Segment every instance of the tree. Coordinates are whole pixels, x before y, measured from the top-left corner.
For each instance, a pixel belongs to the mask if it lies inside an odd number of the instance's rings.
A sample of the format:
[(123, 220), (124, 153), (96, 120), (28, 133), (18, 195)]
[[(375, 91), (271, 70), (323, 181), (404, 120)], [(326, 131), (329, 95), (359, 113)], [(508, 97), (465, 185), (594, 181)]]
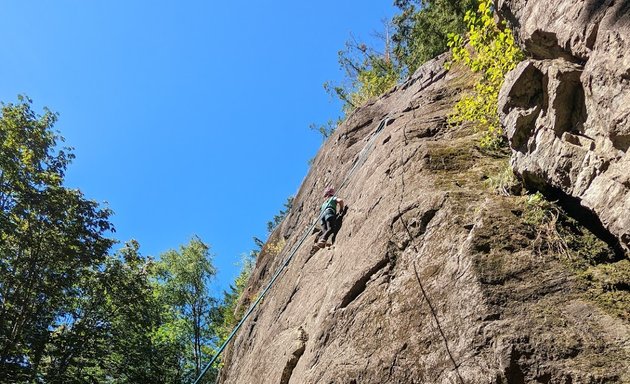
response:
[[(336, 129), (342, 122), (342, 118), (338, 118), (334, 120), (330, 118), (325, 124), (319, 124), (313, 123), (308, 127), (312, 130), (317, 132), (321, 135), (324, 140), (328, 138)], [(330, 93), (329, 87), (330, 87), (329, 83), (325, 83), (324, 88)]]
[(70, 148), (58, 148), (57, 144), (64, 139), (52, 130), (58, 115), (46, 109), (41, 117), (33, 112), (30, 99), (20, 96), (18, 104), (2, 104), (0, 120), (0, 247), (0, 381), (32, 381), (40, 377), (40, 367), (49, 344), (55, 340), (54, 330), (59, 329), (75, 306), (75, 302), (85, 288), (85, 278), (99, 268), (113, 242), (105, 236), (113, 227), (109, 220), (110, 210), (99, 206), (97, 202), (86, 199), (80, 191), (63, 187), (65, 170), (74, 157)]
[(448, 37), (450, 33), (461, 34), (465, 32), (466, 26), (464, 19), (466, 12), (476, 9), (477, 0), (396, 0), (394, 4), (403, 12), (393, 18), (394, 33), (392, 37), (394, 55), (405, 74), (412, 74), (423, 63), (448, 50)]
[(448, 50), (448, 37), (450, 33), (463, 34), (467, 28), (464, 19), (466, 12), (476, 9), (478, 0), (395, 0), (394, 3), (402, 12), (384, 25), (385, 34), (376, 34), (384, 43), (384, 51), (380, 52), (376, 49), (352, 38), (346, 44), (346, 48), (338, 52), (340, 68), (345, 72), (345, 78), (339, 85), (327, 81), (323, 87), (328, 93), (342, 102), (342, 115), (323, 124), (311, 124), (310, 128), (320, 133), (324, 139), (332, 134), (343, 119), (370, 99), (383, 94), (393, 87), (400, 79), (413, 74), (420, 65)]
[(464, 19), (468, 30), (466, 38), (460, 35), (454, 34), (450, 35), (449, 45), (452, 49), (453, 63), (462, 63), (472, 71), (479, 74), (478, 79), (474, 84), (472, 92), (463, 96), (458, 102), (448, 119), (449, 123), (454, 124), (465, 122), (471, 122), (474, 128), (483, 133), (480, 143), (481, 148), (494, 150), (506, 145), (507, 141), (500, 125), (497, 108), (499, 92), (506, 74), (511, 70), (523, 59), (524, 55), (515, 42), (512, 32), (503, 22), (497, 24), (494, 19), (494, 9), (492, 0), (481, 0), (476, 11), (468, 11)]
[(238, 306), (240, 298), (243, 293), (255, 265), (255, 260), (250, 252), (249, 256), (244, 256), (241, 262), (241, 270), (228, 291), (223, 291), (223, 299), (221, 303), (217, 308), (215, 315), (215, 322), (219, 338), (218, 347), (224, 342), (245, 313), (246, 308)]
[(114, 255), (108, 256), (100, 269), (84, 276), (84, 289), (73, 310), (65, 318), (63, 324), (53, 330), (52, 340), (47, 351), (46, 365), (43, 369), (45, 381), (51, 383), (82, 383), (89, 382), (136, 383), (140, 382), (163, 383), (179, 382), (180, 373), (177, 349), (172, 343), (165, 343), (154, 332), (165, 320), (164, 309), (156, 298), (151, 280), (154, 263), (140, 255), (137, 241), (130, 241)]
[[(340, 84), (324, 83), (324, 89), (330, 94), (343, 102), (342, 111), (347, 116), (370, 99), (382, 94), (394, 86), (400, 78), (401, 69), (391, 57), (389, 41), (389, 24), (386, 24), (386, 35), (382, 37), (385, 41), (385, 52), (380, 52), (373, 48), (352, 38), (346, 42), (346, 47), (338, 52), (339, 64), (345, 74), (346, 80)], [(311, 129), (318, 130), (325, 136), (329, 135), (334, 131), (332, 119), (328, 124), (318, 128), (317, 125), (312, 125)], [(341, 117), (337, 122), (342, 121)]]
[[(169, 334), (171, 342), (183, 346), (183, 380), (190, 381), (190, 379), (199, 375), (202, 368), (202, 364), (212, 352), (213, 340), (217, 337), (213, 331), (211, 315), (213, 307), (216, 306), (216, 300), (209, 295), (208, 288), (211, 280), (216, 273), (208, 245), (202, 242), (198, 237), (194, 237), (187, 245), (181, 246), (179, 251), (172, 250), (162, 254), (157, 266), (158, 290), (162, 301), (171, 308), (170, 320), (161, 326), (161, 332)], [(192, 356), (187, 352), (192, 350)]]
[[(278, 214), (274, 215), (273, 219), (267, 222), (267, 230), (270, 235), (277, 226), (281, 223), (291, 210), (293, 204), (294, 196), (289, 196), (284, 204), (284, 209), (281, 209)], [(254, 238), (254, 239), (256, 243), (256, 238)]]
[[(213, 321), (213, 331), (217, 334), (217, 339), (215, 343), (215, 349), (218, 349), (223, 344), (239, 322), (242, 319), (249, 304), (249, 300), (243, 300), (242, 298), (245, 288), (255, 266), (255, 261), (262, 248), (262, 244), (257, 243), (258, 249), (250, 251), (250, 254), (243, 254), (241, 261), (241, 269), (228, 291), (223, 291), (223, 298), (217, 307), (215, 307), (212, 313)], [(220, 367), (221, 363), (215, 363), (214, 369), (209, 378), (215, 377), (218, 373), (217, 367)]]
[(178, 251), (168, 251), (158, 263), (142, 256), (137, 242), (131, 241), (115, 254), (107, 254), (114, 241), (105, 236), (114, 229), (109, 221), (110, 211), (85, 198), (80, 191), (67, 188), (63, 185), (65, 171), (73, 157), (70, 149), (57, 146), (64, 139), (52, 130), (58, 116), (46, 109), (41, 117), (33, 112), (29, 98), (20, 97), (17, 104), (2, 104), (0, 119), (0, 258), (0, 382), (93, 383), (129, 384), (134, 383), (173, 383), (190, 382), (194, 375), (199, 374), (203, 358), (212, 352), (218, 337), (210, 315), (216, 311), (217, 301), (209, 295), (208, 285), (215, 272), (208, 246), (196, 237)]
[(250, 257), (254, 259), (256, 259), (262, 250), (264, 246), (265, 242), (259, 238), (255, 236), (254, 235), (253, 240), (256, 247), (256, 248), (250, 251)]

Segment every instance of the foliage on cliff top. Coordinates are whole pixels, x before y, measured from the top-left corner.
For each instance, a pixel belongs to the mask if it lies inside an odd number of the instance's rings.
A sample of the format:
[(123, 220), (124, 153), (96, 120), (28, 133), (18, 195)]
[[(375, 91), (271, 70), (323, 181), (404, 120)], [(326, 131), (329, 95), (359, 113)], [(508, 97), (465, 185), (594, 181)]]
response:
[(478, 0), (396, 0), (395, 5), (401, 10), (401, 14), (394, 17), (392, 21), (395, 31), (392, 37), (394, 55), (404, 70), (404, 74), (412, 74), (420, 65), (429, 60), (448, 50), (449, 34), (463, 34), (466, 30), (466, 24), (464, 18), (467, 11), (476, 9)]
[(453, 124), (465, 122), (471, 122), (476, 129), (484, 133), (480, 143), (482, 148), (495, 149), (506, 144), (505, 136), (499, 122), (497, 109), (498, 95), (506, 74), (516, 66), (523, 58), (523, 53), (516, 44), (511, 30), (502, 22), (498, 25), (494, 19), (494, 12), (491, 0), (480, 1), (477, 11), (467, 11), (464, 18), (467, 28), (467, 35), (450, 34), (448, 44), (452, 51), (453, 57), (451, 65), (460, 63), (468, 67), (471, 71), (480, 75), (470, 94), (464, 95), (456, 105), (454, 111), (449, 117), (449, 122)]
[(312, 124), (310, 128), (321, 133), (324, 138), (329, 136), (343, 119), (370, 99), (381, 95), (396, 85), (399, 80), (412, 74), (423, 63), (448, 50), (448, 37), (450, 33), (460, 34), (464, 32), (466, 27), (464, 16), (468, 10), (475, 9), (478, 0), (396, 0), (395, 4), (402, 12), (384, 24), (384, 33), (376, 34), (384, 43), (384, 50), (380, 50), (360, 42), (353, 38), (346, 43), (345, 49), (339, 51), (339, 64), (346, 78), (338, 85), (327, 81), (323, 86), (328, 93), (342, 101), (342, 115), (323, 124)]

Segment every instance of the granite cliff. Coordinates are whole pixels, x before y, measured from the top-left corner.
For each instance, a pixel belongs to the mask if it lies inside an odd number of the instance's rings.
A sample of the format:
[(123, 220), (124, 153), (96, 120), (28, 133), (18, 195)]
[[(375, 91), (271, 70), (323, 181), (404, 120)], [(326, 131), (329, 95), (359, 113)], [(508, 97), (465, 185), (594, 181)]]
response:
[[(219, 383), (242, 384), (277, 383), (630, 383), (630, 340), (628, 235), (630, 203), (627, 150), (630, 142), (628, 2), (563, 1), (553, 7), (542, 1), (498, 1), (502, 16), (512, 24), (522, 45), (531, 57), (511, 74), (502, 91), (500, 110), (512, 147), (509, 153), (488, 153), (477, 148), (479, 137), (469, 126), (449, 126), (445, 119), (459, 95), (470, 87), (471, 75), (461, 68), (444, 69), (444, 56), (424, 64), (409, 80), (353, 113), (323, 145), (297, 194), (291, 211), (263, 248), (241, 304), (247, 307), (317, 215), (326, 186), (339, 186), (384, 117), (390, 118), (350, 180), (337, 194), (350, 206), (333, 246), (310, 254), (310, 243), (300, 248), (282, 276), (243, 326), (224, 355)], [(520, 191), (522, 184), (510, 181), (508, 160), (526, 187), (539, 190), (559, 203), (542, 203)]]

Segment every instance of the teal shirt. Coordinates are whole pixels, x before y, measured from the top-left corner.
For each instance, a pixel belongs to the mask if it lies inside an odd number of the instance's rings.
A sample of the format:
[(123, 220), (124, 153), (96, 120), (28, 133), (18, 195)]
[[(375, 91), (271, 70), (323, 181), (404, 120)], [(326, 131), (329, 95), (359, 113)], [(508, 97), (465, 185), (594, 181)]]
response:
[[(331, 197), (331, 198), (327, 200), (322, 204), (321, 209), (322, 212), (333, 214), (336, 214), (337, 206), (337, 201), (336, 197)], [(325, 211), (330, 211), (328, 212)]]

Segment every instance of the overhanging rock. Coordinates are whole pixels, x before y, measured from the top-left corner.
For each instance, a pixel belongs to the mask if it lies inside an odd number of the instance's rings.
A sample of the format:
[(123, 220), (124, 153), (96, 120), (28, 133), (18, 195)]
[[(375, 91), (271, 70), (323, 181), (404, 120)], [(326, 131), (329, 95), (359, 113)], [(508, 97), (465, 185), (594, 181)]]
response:
[(508, 75), (501, 91), (498, 109), (513, 150), (512, 164), (516, 172), (528, 182), (540, 188), (550, 187), (578, 200), (582, 206), (596, 214), (605, 228), (614, 235), (627, 254), (630, 250), (630, 156), (628, 152), (630, 139), (630, 1), (561, 1), (552, 3), (544, 1), (499, 0), (500, 9), (515, 30), (517, 38), (533, 58), (524, 62)]

